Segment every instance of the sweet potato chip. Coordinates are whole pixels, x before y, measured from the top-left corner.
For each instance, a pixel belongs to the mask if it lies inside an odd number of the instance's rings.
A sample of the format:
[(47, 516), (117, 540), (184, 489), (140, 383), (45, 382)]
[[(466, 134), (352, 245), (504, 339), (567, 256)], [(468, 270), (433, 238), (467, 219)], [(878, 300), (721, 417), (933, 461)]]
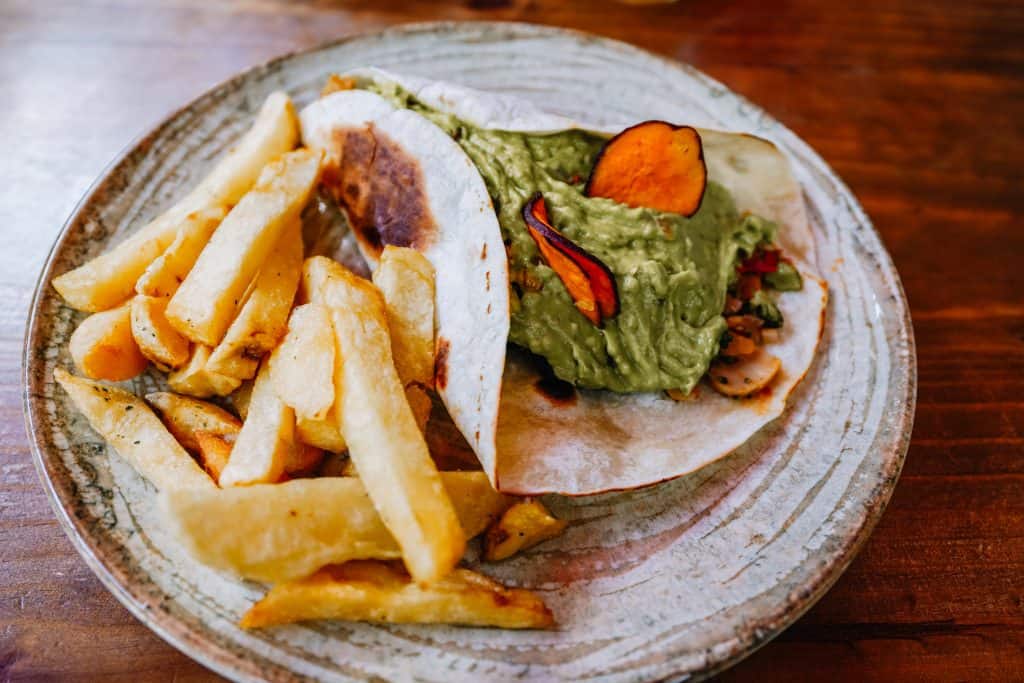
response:
[(615, 316), (620, 309), (615, 279), (608, 267), (597, 258), (568, 239), (550, 224), (545, 200), (539, 192), (523, 207), (523, 216), (530, 234), (537, 245), (545, 261), (556, 273), (565, 286), (579, 311), (594, 325), (600, 326), (604, 319)]
[(647, 121), (628, 128), (617, 135), (606, 144), (598, 156), (585, 189), (587, 197), (604, 197), (635, 207), (643, 207), (690, 216), (699, 210), (708, 180), (701, 139), (696, 129), (688, 126), (677, 126), (661, 121)]

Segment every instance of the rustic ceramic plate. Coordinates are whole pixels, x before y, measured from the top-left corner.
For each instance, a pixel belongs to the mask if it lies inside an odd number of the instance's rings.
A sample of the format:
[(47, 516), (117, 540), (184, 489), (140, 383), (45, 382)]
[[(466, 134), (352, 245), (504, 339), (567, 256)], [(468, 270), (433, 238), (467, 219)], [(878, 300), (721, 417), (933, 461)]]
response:
[[(124, 153), (93, 187), (63, 229), (38, 284), (25, 344), (25, 412), (38, 468), (66, 531), (90, 567), (127, 608), (172, 645), (232, 679), (410, 679), (450, 683), (488, 679), (638, 681), (708, 675), (744, 657), (799, 617), (842, 573), (875, 524), (895, 484), (909, 439), (915, 393), (915, 355), (906, 302), (890, 259), (853, 195), (812, 150), (763, 111), (697, 71), (622, 44), (565, 31), (522, 24), (424, 24), (355, 38), (270, 62), (219, 86), (173, 115)], [(50, 379), (55, 366), (71, 367), (65, 344), (80, 315), (63, 306), (49, 285), (52, 277), (105, 250), (189, 187), (246, 126), (261, 100), (274, 89), (287, 89), (301, 104), (313, 99), (328, 72), (371, 64), (521, 95), (559, 113), (602, 124), (656, 118), (752, 133), (775, 141), (788, 154), (801, 181), (818, 239), (818, 262), (831, 293), (825, 334), (815, 365), (792, 399), (792, 408), (733, 455), (684, 478), (636, 492), (549, 502), (557, 514), (574, 522), (564, 536), (486, 571), (506, 583), (537, 589), (555, 612), (560, 628), (550, 632), (508, 632), (482, 629), (318, 623), (244, 632), (234, 623), (262, 591), (262, 587), (228, 578), (190, 562), (165, 532), (154, 510), (154, 489), (105, 447)], [(155, 380), (148, 376), (130, 384), (138, 392), (150, 388)]]

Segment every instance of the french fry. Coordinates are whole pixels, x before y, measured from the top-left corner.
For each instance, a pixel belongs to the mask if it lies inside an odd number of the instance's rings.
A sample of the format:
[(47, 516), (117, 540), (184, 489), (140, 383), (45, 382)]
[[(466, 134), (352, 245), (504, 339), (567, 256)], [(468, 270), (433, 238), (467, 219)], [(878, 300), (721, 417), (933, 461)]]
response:
[(412, 411), (417, 426), (421, 433), (425, 432), (426, 426), (429, 420), (433, 405), (432, 399), (426, 390), (420, 385), (414, 383), (406, 387), (405, 391), (406, 397)]
[(114, 309), (90, 315), (74, 331), (69, 342), (69, 351), (76, 366), (86, 377), (113, 381), (127, 380), (143, 372), (150, 363), (140, 350), (132, 334), (130, 305), (125, 304)]
[(313, 301), (329, 306), (340, 359), (335, 375), (335, 412), (356, 468), (388, 529), (395, 536), (412, 577), (424, 584), (440, 579), (456, 565), (465, 549), (465, 537), (410, 408), (393, 362), (383, 299), (375, 287), (328, 258), (316, 257), (306, 260), (303, 277)]
[(327, 80), (321, 90), (320, 97), (322, 98), (335, 92), (354, 89), (357, 85), (357, 81), (353, 78), (349, 77), (343, 77), (337, 74), (330, 74)]
[(188, 215), (181, 224), (173, 241), (160, 256), (151, 262), (134, 286), (139, 295), (158, 297), (171, 297), (193, 266), (199, 255), (227, 212), (226, 207), (218, 206), (197, 211)]
[(250, 379), (242, 383), (229, 397), (234, 408), (243, 421), (246, 419), (254, 382)]
[(434, 355), (434, 319), (435, 279), (434, 268), (422, 254), (413, 249), (389, 245), (385, 247), (380, 257), (380, 264), (372, 276), (373, 282), (380, 290), (384, 297), (395, 365), (404, 387), (414, 382), (427, 387), (433, 387)]
[[(367, 558), (398, 559), (401, 555), (399, 547), (382, 522), (363, 484), (358, 478), (336, 476), (230, 488), (205, 492), (171, 492), (161, 496), (161, 508), (168, 526), (193, 557), (205, 565), (254, 580), (275, 582), (304, 577), (327, 564)], [(455, 507), (460, 522), (469, 537), (479, 533), (500, 516), (511, 500), (494, 490), (483, 472), (442, 473), (441, 480)]]
[(267, 163), (295, 146), (299, 139), (298, 122), (290, 99), (284, 93), (274, 93), (267, 98), (250, 129), (194, 190), (158, 217), (114, 248), (81, 266), (54, 279), (53, 285), (68, 304), (77, 310), (100, 311), (118, 306), (130, 298), (140, 277), (153, 261), (158, 258), (175, 239), (183, 222), (194, 212), (236, 203), (252, 186)]
[(130, 302), (132, 334), (141, 353), (163, 371), (179, 367), (187, 362), (190, 356), (190, 342), (170, 326), (165, 317), (167, 302), (166, 298), (137, 295)]
[(298, 441), (334, 453), (342, 453), (348, 448), (338, 426), (336, 418), (330, 414), (323, 419), (296, 417), (296, 437)]
[(168, 320), (181, 332), (193, 341), (213, 347), (220, 343), (237, 312), (247, 288), (284, 233), (294, 225), (319, 179), (322, 152), (300, 149), (285, 154), (265, 167), (252, 190), (245, 195), (224, 219), (204, 249), (187, 277), (172, 297), (167, 310)]
[(394, 623), (436, 623), (523, 629), (551, 628), (555, 623), (552, 614), (537, 595), (526, 589), (504, 587), (487, 577), (461, 567), (425, 588), (413, 582), (399, 564), (365, 560), (326, 567), (307, 578), (276, 585), (241, 618), (241, 628), (256, 628), (316, 619), (334, 619)]
[(245, 485), (267, 482), (276, 482), (284, 472), (290, 449), (294, 444), (294, 413), (278, 397), (270, 380), (268, 366), (264, 363), (256, 377), (246, 419), (238, 435), (230, 460), (222, 472), (219, 481), (222, 487)]
[(208, 366), (211, 371), (241, 379), (250, 379), (255, 375), (260, 359), (274, 348), (286, 333), (288, 319), (300, 278), (303, 256), (303, 244), (301, 234), (301, 224), (297, 219), (284, 234), (260, 270), (251, 292), (220, 343), (212, 352)]
[(291, 443), (286, 455), (284, 469), (286, 475), (296, 476), (307, 476), (313, 474), (325, 457), (325, 452), (319, 448), (296, 440)]
[(242, 422), (229, 412), (211, 403), (169, 392), (153, 392), (145, 396), (146, 402), (157, 411), (164, 424), (175, 438), (183, 447), (192, 452), (199, 452), (200, 446), (195, 435), (201, 431), (218, 436), (234, 436), (241, 430)]
[(322, 421), (327, 417), (335, 398), (333, 382), (327, 380), (333, 376), (335, 360), (335, 343), (329, 312), (324, 306), (310, 303), (296, 307), (289, 318), (287, 334), (270, 356), (270, 373), (277, 394), (284, 402), (295, 410), (297, 419), (308, 418), (314, 421)]
[(215, 489), (213, 482), (166, 429), (159, 419), (141, 399), (126, 391), (74, 376), (58, 367), (54, 372), (54, 378), (66, 391), (79, 411), (86, 417), (92, 427), (127, 461), (143, 476), (161, 490)]
[(322, 461), (316, 474), (319, 477), (339, 477), (352, 476), (348, 473), (350, 460), (346, 453), (342, 453), (326, 452)]
[(233, 445), (234, 434), (229, 437), (224, 435), (206, 431), (197, 431), (193, 436), (198, 445), (197, 452), (199, 463), (215, 482), (219, 482), (221, 475), (229, 460)]
[(555, 519), (539, 500), (524, 500), (516, 503), (506, 510), (500, 519), (488, 528), (484, 541), (486, 561), (500, 561), (541, 542), (561, 534), (567, 525), (567, 521)]
[(175, 392), (199, 398), (204, 398), (215, 395), (224, 396), (232, 393), (241, 385), (241, 381), (236, 378), (230, 377), (209, 371), (207, 365), (211, 352), (211, 348), (193, 343), (189, 360), (183, 367), (170, 373), (167, 378), (168, 386)]

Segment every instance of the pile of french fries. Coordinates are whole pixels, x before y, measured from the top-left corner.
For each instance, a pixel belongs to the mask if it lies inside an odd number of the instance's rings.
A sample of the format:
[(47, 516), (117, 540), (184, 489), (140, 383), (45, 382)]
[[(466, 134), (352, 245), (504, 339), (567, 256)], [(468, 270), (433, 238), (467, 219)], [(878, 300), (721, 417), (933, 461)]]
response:
[[(318, 618), (408, 623), (446, 623), (517, 628), (548, 628), (553, 615), (533, 592), (504, 586), (459, 565), (468, 539), (484, 534), (484, 559), (498, 561), (560, 533), (566, 527), (535, 500), (516, 500), (495, 491), (483, 472), (439, 472), (422, 436), (431, 415), (434, 359), (434, 271), (428, 260), (413, 250), (387, 246), (371, 283), (324, 256), (305, 258), (300, 214), (318, 187), (322, 153), (299, 147), (298, 121), (289, 97), (279, 92), (268, 97), (251, 128), (191, 193), (112, 250), (52, 281), (69, 306), (90, 313), (73, 333), (68, 347), (79, 376), (57, 368), (54, 376), (97, 433), (159, 490), (159, 505), (169, 527), (196, 561), (243, 578), (272, 583), (273, 587), (239, 622), (246, 629)], [(152, 367), (164, 373), (169, 390), (141, 397), (96, 380), (123, 381)]]

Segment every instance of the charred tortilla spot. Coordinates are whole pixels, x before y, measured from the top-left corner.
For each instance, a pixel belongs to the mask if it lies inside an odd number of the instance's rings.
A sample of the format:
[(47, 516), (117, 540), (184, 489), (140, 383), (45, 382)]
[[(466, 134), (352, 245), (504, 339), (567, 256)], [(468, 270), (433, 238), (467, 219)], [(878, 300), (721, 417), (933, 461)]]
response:
[(435, 385), (438, 389), (442, 390), (446, 387), (447, 381), (448, 359), (450, 344), (449, 340), (439, 337), (435, 357), (435, 364), (434, 373)]
[(485, 260), (487, 256), (487, 244), (485, 243), (482, 248), (480, 256), (481, 260)]
[(399, 145), (372, 126), (334, 130), (333, 135), (333, 162), (323, 176), (323, 185), (345, 213), (354, 232), (364, 248), (376, 254), (386, 245), (409, 247), (422, 251), (430, 247), (436, 239), (437, 225), (430, 211), (424, 188), (425, 183), (419, 163)]

